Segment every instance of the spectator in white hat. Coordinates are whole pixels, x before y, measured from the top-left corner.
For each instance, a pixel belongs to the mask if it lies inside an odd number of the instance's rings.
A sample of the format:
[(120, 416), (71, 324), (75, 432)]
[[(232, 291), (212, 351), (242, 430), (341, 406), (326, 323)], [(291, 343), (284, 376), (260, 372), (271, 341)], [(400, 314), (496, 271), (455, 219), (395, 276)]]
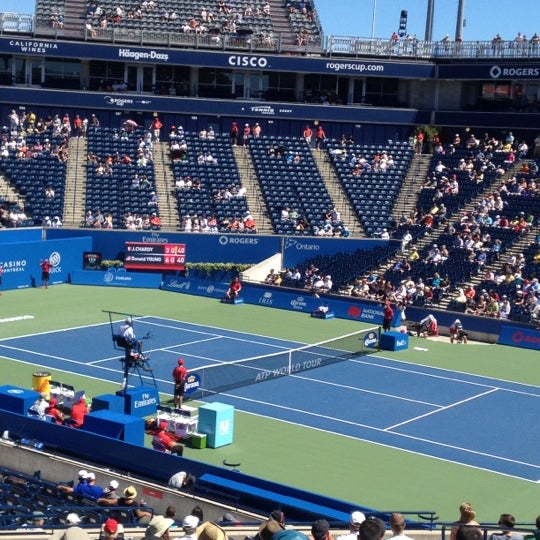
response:
[(66, 529), (59, 529), (52, 534), (49, 538), (49, 540), (90, 540), (90, 536), (84, 529), (79, 526), (81, 522), (81, 517), (76, 513), (73, 512), (66, 515), (65, 521), (68, 528)]
[(185, 534), (182, 536), (183, 540), (196, 540), (197, 536), (196, 535), (196, 530), (199, 524), (199, 518), (191, 514), (186, 516), (183, 520), (182, 524), (182, 528)]
[(117, 505), (118, 503), (119, 496), (117, 492), (119, 485), (118, 481), (113, 479), (109, 483), (105, 489), (102, 496), (97, 501), (100, 506), (104, 506)]
[(365, 515), (360, 511), (354, 511), (350, 514), (349, 523), (349, 533), (337, 537), (336, 540), (357, 540), (361, 523), (365, 520)]

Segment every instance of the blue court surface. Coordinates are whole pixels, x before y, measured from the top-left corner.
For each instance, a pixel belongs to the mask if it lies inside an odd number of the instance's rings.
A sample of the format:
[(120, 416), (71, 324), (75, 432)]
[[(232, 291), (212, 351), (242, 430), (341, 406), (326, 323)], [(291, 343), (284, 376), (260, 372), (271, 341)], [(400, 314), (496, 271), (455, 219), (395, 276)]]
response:
[[(232, 404), (238, 410), (462, 464), (534, 482), (540, 482), (540, 434), (535, 426), (540, 414), (540, 388), (532, 386), (416, 365), (385, 358), (380, 353), (353, 359), (222, 393), (205, 400)], [(303, 344), (257, 335), (248, 334), (165, 319), (146, 317), (134, 321), (138, 337), (149, 335), (144, 341), (144, 350), (148, 354), (160, 392), (172, 394), (171, 374), (178, 357), (185, 357), (187, 370), (196, 371), (202, 367), (289, 350)], [(122, 352), (113, 349), (111, 329), (109, 323), (0, 340), (0, 355), (55, 370), (68, 371), (108, 381), (122, 381)], [(139, 385), (139, 376), (131, 374), (129, 383)], [(144, 374), (145, 383), (152, 384), (151, 378)]]

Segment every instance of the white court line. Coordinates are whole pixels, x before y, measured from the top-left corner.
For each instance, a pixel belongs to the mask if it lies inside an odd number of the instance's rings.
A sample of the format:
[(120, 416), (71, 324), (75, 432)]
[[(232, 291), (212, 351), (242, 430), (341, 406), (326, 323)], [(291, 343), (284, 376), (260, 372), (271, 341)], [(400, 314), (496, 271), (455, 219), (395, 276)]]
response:
[(445, 406), (442, 405), (423, 401), (411, 398), (407, 398), (402, 396), (361, 388), (354, 386), (346, 385), (339, 383), (335, 383), (331, 381), (323, 380), (294, 374), (288, 376), (295, 378), (305, 380), (311, 382), (317, 382), (328, 385), (352, 390), (374, 395), (391, 398), (403, 401), (407, 401), (424, 405), (441, 408)]
[[(295, 412), (318, 418), (321, 418), (369, 430), (389, 434), (384, 429), (360, 423), (344, 420), (330, 416), (290, 407), (272, 402), (268, 402), (240, 396), (228, 393), (223, 393), (220, 395), (225, 395), (235, 399), (246, 401)], [(529, 467), (540, 470), (540, 465), (536, 465), (487, 453), (438, 442), (432, 440), (404, 434), (392, 432), (391, 435), (400, 438), (410, 439), (416, 441), (420, 441), (444, 448), (461, 451), (468, 454), (480, 456)], [(398, 446), (389, 445), (368, 439), (359, 439), (358, 437), (348, 436), (335, 431), (330, 431), (303, 424), (306, 428), (317, 429), (326, 433), (331, 433), (349, 437), (355, 440), (361, 440), (381, 446), (409, 452), (413, 454), (422, 455), (441, 460), (468, 466), (514, 478), (531, 481), (518, 476), (510, 475), (486, 468), (473, 466), (465, 464), (459, 461), (448, 460), (434, 455), (404, 449)], [(259, 416), (276, 420), (275, 416), (262, 415), (258, 415)], [(280, 419), (279, 421), (283, 421), (295, 425), (299, 423)], [(539, 482), (535, 480), (534, 483)]]
[(414, 417), (400, 423), (395, 424), (384, 429), (383, 431), (391, 431), (398, 427), (402, 426), (431, 415), (440, 413), (441, 412), (463, 404), (467, 402), (472, 401), (498, 391), (500, 389), (494, 388), (490, 390), (480, 394), (475, 395), (463, 400), (455, 402), (449, 405), (444, 406), (439, 409), (425, 413), (425, 414)]
[[(280, 345), (249, 339), (216, 333), (217, 334), (212, 334), (212, 332), (200, 330), (193, 330), (188, 328), (169, 325), (166, 325), (144, 321), (144, 324), (152, 325), (157, 327), (189, 332), (206, 335), (213, 335), (217, 337), (237, 341), (272, 347), (282, 350), (290, 350), (290, 343), (296, 343), (292, 341), (282, 340), (278, 338), (270, 338), (276, 340), (285, 342), (285, 345)], [(247, 332), (239, 332), (222, 328), (218, 330), (239, 334), (247, 334)], [(257, 337), (268, 337), (268, 336), (257, 335)], [(298, 346), (302, 346), (306, 344), (301, 344)], [(186, 323), (190, 325), (194, 323)], [(255, 335), (254, 333), (249, 335)], [(201, 324), (200, 326), (204, 328)]]
[[(448, 372), (454, 375), (457, 374), (466, 377), (484, 379), (518, 386), (529, 387), (539, 390), (538, 385), (514, 381), (506, 379), (495, 379), (487, 375), (474, 374), (442, 367), (422, 365), (425, 369), (437, 370), (443, 372)], [(407, 361), (384, 356), (377, 353), (377, 356), (373, 355), (367, 355), (371, 358), (376, 359), (380, 359), (397, 364), (403, 364), (407, 366), (413, 366), (418, 368), (419, 364)], [(409, 373), (414, 372), (408, 369), (391, 366), (386, 366), (379, 364), (375, 364), (357, 359), (350, 359), (354, 362), (366, 363), (369, 365), (391, 369), (402, 370)], [(447, 380), (456, 380), (459, 382), (469, 382), (472, 384), (478, 384), (473, 382), (460, 379), (455, 379), (452, 377), (448, 377)], [(418, 373), (423, 374), (427, 376), (440, 377), (439, 375), (426, 373), (419, 371)]]

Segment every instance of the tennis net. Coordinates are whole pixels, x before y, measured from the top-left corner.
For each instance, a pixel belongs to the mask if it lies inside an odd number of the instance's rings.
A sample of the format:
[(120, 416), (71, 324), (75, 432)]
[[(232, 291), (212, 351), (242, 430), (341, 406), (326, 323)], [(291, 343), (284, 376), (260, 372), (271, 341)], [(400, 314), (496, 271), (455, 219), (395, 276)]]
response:
[(190, 373), (186, 385), (186, 395), (192, 399), (196, 399), (244, 386), (250, 385), (309, 370), (322, 367), (375, 352), (379, 350), (380, 336), (380, 327), (373, 327), (321, 342), (271, 354), (239, 360), (213, 366), (205, 367)]

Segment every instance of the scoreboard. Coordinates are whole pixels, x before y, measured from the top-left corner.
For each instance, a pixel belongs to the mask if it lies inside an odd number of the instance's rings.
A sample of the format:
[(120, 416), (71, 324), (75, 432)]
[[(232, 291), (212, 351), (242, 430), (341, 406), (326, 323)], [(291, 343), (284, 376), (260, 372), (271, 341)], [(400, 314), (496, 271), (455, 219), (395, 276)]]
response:
[(185, 244), (171, 244), (167, 243), (163, 244), (156, 243), (134, 242), (126, 242), (126, 252), (124, 265), (126, 269), (157, 270), (184, 270), (185, 266), (185, 255), (186, 251)]

